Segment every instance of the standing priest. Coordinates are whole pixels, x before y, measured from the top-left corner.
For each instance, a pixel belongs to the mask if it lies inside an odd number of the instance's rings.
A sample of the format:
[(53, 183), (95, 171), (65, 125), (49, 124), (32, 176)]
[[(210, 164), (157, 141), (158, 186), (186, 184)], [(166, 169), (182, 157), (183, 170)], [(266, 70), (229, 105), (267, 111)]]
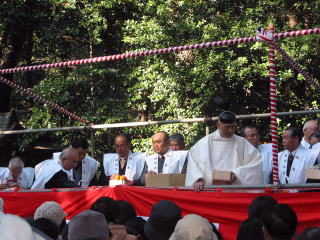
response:
[(186, 180), (186, 185), (191, 186), (193, 185), (196, 190), (200, 189), (205, 185), (212, 185), (214, 170), (231, 171), (233, 178), (229, 184), (263, 184), (263, 176), (261, 160), (261, 156), (258, 150), (251, 145), (247, 140), (242, 137), (235, 135), (236, 123), (236, 117), (234, 113), (227, 111), (220, 114), (217, 124), (218, 129), (214, 132), (198, 141), (190, 150), (188, 156), (188, 162)]

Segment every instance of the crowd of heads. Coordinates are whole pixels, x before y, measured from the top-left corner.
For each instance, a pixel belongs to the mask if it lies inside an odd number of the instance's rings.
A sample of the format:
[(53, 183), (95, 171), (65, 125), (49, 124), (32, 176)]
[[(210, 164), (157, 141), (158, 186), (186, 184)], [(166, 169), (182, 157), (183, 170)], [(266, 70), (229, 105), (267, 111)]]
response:
[[(66, 214), (58, 203), (53, 201), (45, 202), (36, 209), (33, 217), (23, 219), (17, 216), (2, 213), (4, 201), (0, 198), (0, 238), (11, 240), (39, 240), (43, 239), (47, 240), (51, 239), (58, 240), (159, 240), (192, 240), (196, 239), (209, 240), (222, 240), (222, 236), (218, 231), (216, 227), (205, 218), (195, 214), (190, 214), (182, 217), (182, 212), (180, 208), (175, 202), (168, 200), (162, 200), (153, 205), (149, 218), (145, 219), (138, 216), (133, 205), (126, 201), (117, 201), (108, 197), (100, 197), (92, 204), (90, 209), (85, 210), (72, 217), (68, 223), (66, 223)], [(18, 224), (14, 229), (11, 224)]]
[[(134, 207), (131, 203), (122, 200), (117, 201), (109, 197), (100, 197), (92, 204), (90, 209), (85, 210), (72, 217), (67, 224), (66, 214), (62, 208), (57, 202), (51, 201), (45, 202), (36, 209), (33, 216), (25, 219), (12, 215), (3, 213), (3, 209), (4, 201), (0, 198), (0, 239), (25, 240), (39, 240), (43, 239), (66, 240), (153, 240), (193, 240), (197, 239), (206, 240), (222, 240), (223, 237), (214, 224), (207, 219), (197, 214), (188, 214), (182, 217), (182, 210), (175, 202), (168, 200), (162, 200), (154, 204), (147, 219), (138, 216)], [(298, 219), (296, 213), (289, 205), (279, 203), (272, 197), (267, 195), (265, 196), (259, 196), (252, 201), (248, 209), (248, 218), (240, 223), (236, 240), (315, 240), (320, 238), (320, 227), (309, 227), (297, 234)]]
[(319, 239), (320, 233), (320, 227), (311, 227), (304, 229), (299, 235), (297, 232), (298, 220), (297, 216), (295, 212), (289, 205), (285, 204), (278, 203), (273, 197), (269, 196), (259, 196), (252, 201), (248, 209), (248, 218), (241, 223), (238, 231), (237, 240), (289, 240), (293, 239), (300, 240), (314, 240)]

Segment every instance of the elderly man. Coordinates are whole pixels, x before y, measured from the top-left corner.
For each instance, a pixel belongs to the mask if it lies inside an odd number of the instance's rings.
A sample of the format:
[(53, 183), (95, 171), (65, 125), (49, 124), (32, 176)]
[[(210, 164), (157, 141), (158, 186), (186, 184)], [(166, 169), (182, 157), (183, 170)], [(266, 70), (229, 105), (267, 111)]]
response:
[(305, 123), (303, 127), (303, 132), (304, 136), (302, 140), (301, 139), (301, 144), (305, 149), (309, 149), (310, 147), (310, 142), (309, 144), (310, 138), (313, 133), (318, 131), (318, 124), (316, 120), (310, 120), (306, 122)]
[(205, 185), (213, 185), (213, 170), (231, 171), (233, 178), (229, 184), (263, 184), (263, 176), (261, 160), (261, 156), (258, 150), (251, 145), (247, 140), (242, 137), (235, 135), (236, 123), (236, 117), (234, 113), (227, 111), (220, 114), (217, 124), (217, 130), (209, 135), (201, 139), (189, 150), (188, 159), (188, 163), (186, 181), (186, 185), (189, 186), (193, 185), (196, 190), (200, 189)]
[(170, 135), (169, 139), (170, 143), (170, 146), (173, 151), (184, 150), (185, 148), (184, 138), (182, 134), (178, 133), (173, 133), (175, 134)]
[[(85, 140), (87, 139), (80, 139), (80, 138), (72, 141), (70, 147), (74, 149), (78, 152), (79, 156), (79, 163), (76, 167), (72, 169), (72, 177), (76, 183), (82, 187), (86, 187), (90, 186), (97, 185), (96, 177), (96, 173), (98, 166), (98, 162), (93, 158), (87, 155), (87, 151), (89, 146), (87, 141)], [(58, 160), (59, 158), (60, 152), (53, 154), (53, 159)]]
[(260, 134), (257, 128), (256, 128), (252, 126), (246, 126), (242, 128), (241, 133), (240, 135), (250, 142), (256, 149), (258, 149), (261, 154), (262, 158), (262, 164), (264, 179), (264, 184), (268, 184), (271, 183), (272, 169), (272, 144), (261, 144), (260, 139)]
[(168, 174), (177, 174), (186, 172), (186, 167), (187, 163), (186, 159), (187, 151), (172, 151), (169, 146), (170, 146), (169, 137), (168, 133), (163, 131), (159, 131), (152, 136), (152, 144), (155, 154), (149, 155), (146, 159), (142, 176), (140, 178), (141, 184), (145, 184), (145, 173), (152, 174), (157, 174), (161, 173)]
[(117, 153), (104, 154), (103, 164), (105, 173), (105, 178), (104, 183), (108, 183), (110, 176), (117, 174), (126, 176), (128, 180), (133, 181), (139, 180), (139, 178), (142, 172), (145, 160), (145, 153), (133, 153), (130, 151), (131, 147), (131, 140), (126, 134), (120, 134), (115, 137), (114, 142), (114, 146)]
[(32, 185), (34, 177), (34, 169), (32, 168), (24, 168), (24, 164), (22, 160), (19, 158), (12, 158), (9, 162), (8, 168), (0, 168), (0, 189), (12, 187), (30, 188)]
[(310, 149), (306, 149), (300, 145), (301, 137), (301, 132), (299, 128), (293, 127), (288, 127), (283, 134), (282, 138), (282, 142), (285, 150), (278, 154), (279, 170), (279, 179), (281, 184), (290, 183), (297, 184), (306, 183), (306, 170), (314, 165), (318, 157), (319, 153), (318, 151)]
[(54, 161), (50, 160), (45, 162), (44, 166), (42, 166), (39, 172), (38, 176), (33, 184), (31, 189), (66, 188), (80, 187), (79, 186), (72, 177), (72, 169), (76, 167), (79, 161), (79, 152), (74, 149), (70, 147), (62, 151), (60, 155), (59, 160)]

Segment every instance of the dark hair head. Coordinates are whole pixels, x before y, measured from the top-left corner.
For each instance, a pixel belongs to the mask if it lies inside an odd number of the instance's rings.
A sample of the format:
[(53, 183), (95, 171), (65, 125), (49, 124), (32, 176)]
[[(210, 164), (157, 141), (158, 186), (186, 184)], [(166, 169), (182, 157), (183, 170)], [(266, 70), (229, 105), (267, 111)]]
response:
[(114, 223), (123, 225), (127, 222), (126, 221), (137, 216), (136, 212), (134, 208), (129, 202), (122, 200), (116, 202), (115, 206)]
[(258, 196), (253, 200), (249, 206), (248, 210), (248, 214), (249, 218), (253, 218), (253, 217), (261, 219), (265, 211), (268, 211), (268, 209), (273, 208), (277, 203), (277, 202), (273, 197), (269, 196)]
[(320, 239), (320, 227), (310, 227), (305, 229), (304, 229), (296, 239), (297, 240), (316, 240)]
[(246, 137), (245, 134), (246, 129), (256, 129), (260, 135), (259, 130), (259, 129), (255, 127), (250, 125), (247, 125), (242, 128), (241, 129), (239, 134), (241, 134), (239, 135), (245, 138)]
[(236, 116), (233, 112), (229, 111), (225, 111), (221, 113), (218, 118), (220, 122), (228, 124), (226, 123), (235, 123), (236, 121)]
[(77, 138), (79, 139), (74, 139), (71, 143), (72, 148), (76, 149), (78, 148), (82, 148), (86, 150), (88, 149), (89, 145), (86, 139), (82, 138)]
[(267, 210), (263, 215), (263, 225), (268, 233), (271, 239), (276, 239), (289, 240), (292, 238), (296, 231), (297, 223), (297, 218), (296, 214), (289, 205), (285, 204), (278, 204), (274, 207)]
[(117, 135), (116, 135), (114, 139), (114, 143), (115, 141), (118, 137), (126, 138), (125, 139), (127, 144), (130, 144), (131, 143), (131, 139), (130, 136), (126, 135), (128, 134), (121, 133)]
[(303, 133), (302, 132), (300, 128), (292, 126), (288, 127), (284, 130), (286, 131), (289, 131), (290, 132), (290, 136), (293, 137), (298, 137), (299, 139), (299, 141), (301, 141)]
[(92, 210), (102, 213), (105, 217), (107, 221), (107, 223), (113, 222), (114, 220), (114, 210), (116, 203), (117, 202), (113, 199), (108, 197), (102, 197), (98, 199), (92, 204), (91, 209)]
[(176, 133), (172, 134), (169, 138), (169, 141), (173, 141), (178, 143), (180, 145), (184, 146), (185, 142), (184, 144), (184, 138), (182, 134), (178, 133)]
[(57, 239), (59, 235), (59, 227), (54, 223), (50, 220), (46, 218), (40, 218), (35, 220), (31, 223), (31, 225), (32, 227), (37, 229), (44, 233), (48, 236), (52, 238), (53, 239)]
[(262, 230), (262, 222), (259, 220), (261, 219), (253, 218), (248, 218), (241, 223), (238, 231), (237, 240), (264, 240), (264, 238)]
[(125, 225), (127, 233), (133, 235), (137, 236), (137, 235), (145, 233), (144, 232), (144, 226), (146, 221), (143, 218), (139, 217), (133, 217), (135, 218), (131, 218), (126, 221)]

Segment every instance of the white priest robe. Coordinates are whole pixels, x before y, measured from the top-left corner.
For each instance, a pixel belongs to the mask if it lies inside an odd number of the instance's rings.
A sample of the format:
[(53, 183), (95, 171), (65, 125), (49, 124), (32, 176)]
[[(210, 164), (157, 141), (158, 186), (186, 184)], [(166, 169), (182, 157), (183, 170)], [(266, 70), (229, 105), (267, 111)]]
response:
[[(145, 153), (135, 153), (129, 152), (129, 153), (126, 166), (125, 175), (127, 179), (131, 181), (138, 180), (140, 176), (142, 173), (145, 161)], [(106, 177), (107, 176), (111, 176), (115, 174), (119, 174), (119, 164), (120, 158), (118, 154), (116, 153), (107, 153), (109, 154), (104, 154), (103, 160), (103, 164)]]
[[(188, 151), (182, 150), (184, 151), (174, 151), (170, 149), (164, 155), (165, 159), (162, 171), (163, 174), (180, 174), (187, 156)], [(158, 173), (158, 162), (159, 154), (155, 153), (157, 154), (153, 154), (146, 157), (146, 163), (148, 167), (148, 171), (152, 171), (156, 173)]]
[(286, 174), (287, 172), (287, 167), (288, 157), (290, 152), (287, 150), (283, 151), (278, 154), (278, 158), (279, 166), (278, 165), (279, 173), (279, 179), (281, 184), (287, 184), (285, 183), (296, 184), (301, 184), (306, 183), (307, 178), (306, 175), (306, 171), (307, 169), (312, 167), (314, 164), (319, 154), (319, 151), (311, 149), (305, 149), (304, 147), (300, 146), (299, 147), (294, 155), (294, 159), (291, 168), (290, 173), (288, 178)]
[(270, 144), (262, 144), (258, 146), (258, 151), (259, 149), (262, 158), (262, 162), (263, 176), (264, 180), (263, 183), (266, 184), (270, 184), (271, 177), (273, 164), (272, 159), (272, 144), (268, 143)]
[[(93, 177), (95, 177), (98, 166), (98, 161), (97, 161), (93, 158), (87, 155), (81, 162), (82, 166), (82, 172), (81, 187), (88, 187)], [(55, 160), (59, 160), (59, 159), (61, 152), (56, 152), (58, 153), (53, 153), (53, 159)], [(72, 175), (73, 177), (73, 172), (71, 169)], [(79, 184), (78, 182), (77, 184)]]
[(72, 175), (72, 171), (66, 170), (62, 167), (62, 164), (60, 160), (54, 159), (55, 160), (48, 159), (50, 160), (45, 160), (44, 163), (40, 169), (38, 173), (38, 175), (33, 184), (31, 188), (32, 189), (43, 189), (45, 188), (45, 184), (58, 172), (61, 170), (62, 170), (68, 175), (68, 179), (71, 180), (73, 180)]
[[(34, 178), (34, 168), (28, 167), (27, 168), (23, 168), (23, 169), (20, 175), (17, 179), (17, 185), (18, 185), (22, 188), (31, 188)], [(1, 167), (0, 170), (0, 184), (6, 184), (8, 181), (13, 180), (12, 176), (9, 169), (7, 168)]]
[(303, 137), (300, 143), (300, 145), (306, 149), (309, 149), (310, 147), (310, 145)]
[(191, 186), (200, 178), (204, 179), (206, 185), (212, 185), (212, 176), (213, 170), (232, 171), (236, 177), (236, 181), (232, 184), (263, 184), (263, 179), (262, 162), (260, 153), (252, 144), (242, 137), (235, 135), (229, 138), (225, 138), (221, 136), (219, 130), (216, 131), (201, 139), (189, 150), (186, 180), (186, 186)]

